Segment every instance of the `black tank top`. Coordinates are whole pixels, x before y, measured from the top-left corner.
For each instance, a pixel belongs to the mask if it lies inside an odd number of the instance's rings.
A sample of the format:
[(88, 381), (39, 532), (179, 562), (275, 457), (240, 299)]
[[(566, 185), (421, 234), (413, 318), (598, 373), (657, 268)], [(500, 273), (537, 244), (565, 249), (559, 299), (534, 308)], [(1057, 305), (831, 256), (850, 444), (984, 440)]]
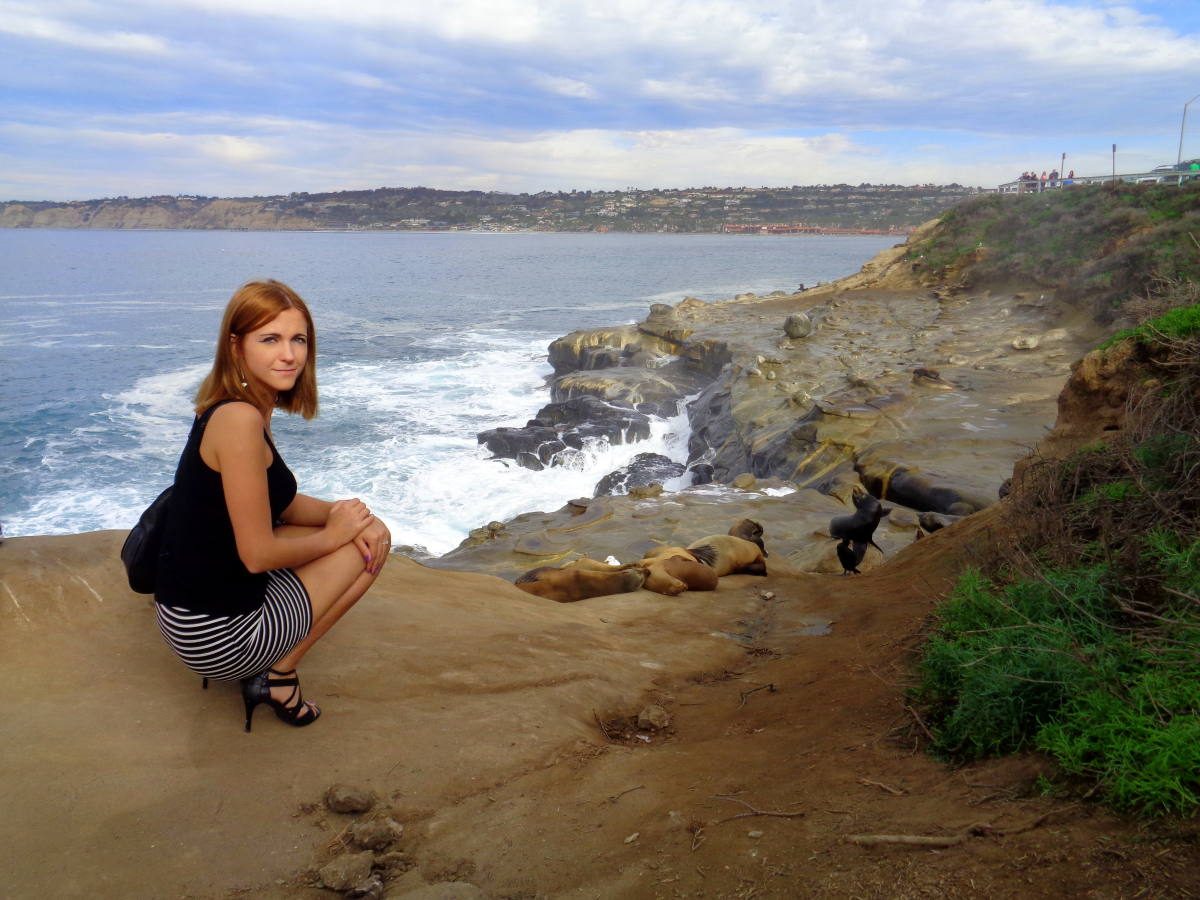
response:
[[(215, 409), (229, 401), (221, 401), (196, 418), (177, 467), (164, 538), (155, 598), (158, 603), (214, 615), (237, 615), (252, 611), (262, 605), (267, 579), (266, 573), (250, 573), (240, 559), (223, 491), (222, 476), (205, 463), (200, 454), (200, 446), (206, 425)], [(272, 526), (297, 495), (297, 483), (264, 428), (264, 434), (272, 453), (272, 462), (266, 471)]]

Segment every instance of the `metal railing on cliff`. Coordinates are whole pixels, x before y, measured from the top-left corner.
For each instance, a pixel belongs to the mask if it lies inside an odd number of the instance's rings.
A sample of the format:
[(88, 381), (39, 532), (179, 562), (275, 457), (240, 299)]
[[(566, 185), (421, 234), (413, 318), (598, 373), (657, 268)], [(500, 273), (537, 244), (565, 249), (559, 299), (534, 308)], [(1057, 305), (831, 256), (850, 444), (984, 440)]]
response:
[(1036, 193), (1082, 185), (1104, 184), (1118, 182), (1140, 184), (1148, 183), (1181, 185), (1200, 179), (1200, 160), (1191, 160), (1176, 166), (1162, 166), (1148, 172), (1095, 176), (1078, 176), (1063, 178), (1042, 180), (1038, 178), (1019, 179), (1001, 184), (996, 188), (999, 193), (1017, 194)]

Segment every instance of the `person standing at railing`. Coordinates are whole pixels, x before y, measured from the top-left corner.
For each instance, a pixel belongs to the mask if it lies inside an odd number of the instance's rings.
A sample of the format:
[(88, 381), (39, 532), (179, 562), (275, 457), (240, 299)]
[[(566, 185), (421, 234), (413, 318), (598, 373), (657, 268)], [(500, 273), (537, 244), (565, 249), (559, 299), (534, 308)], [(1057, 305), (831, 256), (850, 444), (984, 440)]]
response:
[(1046, 170), (1043, 170), (1040, 177), (1040, 190), (1043, 191), (1045, 190), (1047, 185), (1048, 177)]

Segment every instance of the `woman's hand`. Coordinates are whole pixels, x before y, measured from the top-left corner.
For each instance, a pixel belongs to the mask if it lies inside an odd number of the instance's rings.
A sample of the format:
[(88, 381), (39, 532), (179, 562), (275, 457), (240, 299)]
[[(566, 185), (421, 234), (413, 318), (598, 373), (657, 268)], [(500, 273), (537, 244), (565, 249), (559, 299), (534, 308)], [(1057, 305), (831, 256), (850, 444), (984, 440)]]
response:
[(371, 517), (369, 523), (355, 539), (355, 544), (363, 555), (366, 570), (372, 574), (379, 574), (391, 550), (391, 535), (384, 523), (375, 517)]
[(325, 525), (325, 529), (336, 538), (339, 546), (355, 541), (372, 520), (371, 513), (363, 502), (356, 499), (340, 500), (331, 504)]

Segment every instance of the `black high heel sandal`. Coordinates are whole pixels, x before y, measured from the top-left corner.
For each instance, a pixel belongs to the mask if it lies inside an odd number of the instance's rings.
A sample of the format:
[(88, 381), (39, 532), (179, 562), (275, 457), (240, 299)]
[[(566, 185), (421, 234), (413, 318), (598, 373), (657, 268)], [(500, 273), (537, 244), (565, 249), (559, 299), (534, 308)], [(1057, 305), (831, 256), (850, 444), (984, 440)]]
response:
[[(253, 712), (257, 705), (264, 703), (271, 707), (280, 720), (294, 727), (304, 727), (315, 721), (321, 714), (319, 708), (304, 701), (295, 669), (285, 672), (269, 669), (257, 675), (242, 679), (241, 684), (246, 713), (245, 732), (250, 733)], [(293, 688), (286, 699), (280, 702), (270, 696), (271, 687), (289, 687)]]

